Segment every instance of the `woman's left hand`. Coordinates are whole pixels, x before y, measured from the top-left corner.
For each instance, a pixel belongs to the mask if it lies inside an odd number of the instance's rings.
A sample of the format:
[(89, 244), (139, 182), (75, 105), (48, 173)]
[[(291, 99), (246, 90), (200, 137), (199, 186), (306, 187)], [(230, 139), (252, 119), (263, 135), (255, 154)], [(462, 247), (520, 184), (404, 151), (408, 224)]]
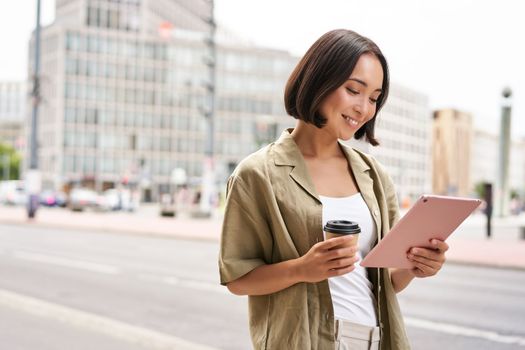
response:
[(449, 248), (448, 244), (443, 241), (435, 239), (431, 239), (431, 245), (436, 248), (427, 248), (417, 247), (411, 248), (407, 255), (408, 259), (415, 265), (411, 272), (416, 277), (425, 277), (434, 276), (441, 268), (446, 260), (445, 253)]

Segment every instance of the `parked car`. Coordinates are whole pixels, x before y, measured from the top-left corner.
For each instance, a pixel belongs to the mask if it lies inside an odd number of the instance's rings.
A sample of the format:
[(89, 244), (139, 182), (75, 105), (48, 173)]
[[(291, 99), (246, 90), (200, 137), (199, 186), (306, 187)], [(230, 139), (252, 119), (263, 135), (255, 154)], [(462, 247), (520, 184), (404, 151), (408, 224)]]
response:
[(125, 188), (123, 189), (109, 189), (105, 191), (98, 197), (97, 204), (97, 209), (103, 211), (115, 211), (120, 210), (132, 212), (138, 209), (139, 203), (139, 198), (137, 198), (136, 193), (132, 192), (129, 189)]
[(25, 205), (28, 199), (28, 195), (25, 193), (23, 181), (15, 180), (6, 181), (0, 182), (0, 203), (11, 205)]
[(66, 196), (63, 192), (50, 190), (48, 189), (49, 190), (45, 190), (40, 193), (40, 203), (41, 205), (50, 207), (57, 206), (61, 206), (61, 207), (65, 206), (66, 202)]
[(97, 204), (97, 199), (98, 197), (96, 192), (90, 189), (84, 188), (75, 188), (71, 190), (69, 195), (68, 206), (71, 210), (76, 211), (82, 211), (89, 208), (95, 208)]
[(103, 211), (116, 211), (122, 209), (122, 201), (120, 193), (117, 189), (108, 189), (98, 196), (97, 203), (97, 209)]
[(54, 192), (51, 190), (45, 190), (40, 193), (40, 197), (39, 199), (40, 205), (51, 207), (56, 205), (56, 200)]
[(61, 191), (56, 191), (55, 194), (56, 206), (62, 207), (66, 207), (67, 203), (67, 194)]

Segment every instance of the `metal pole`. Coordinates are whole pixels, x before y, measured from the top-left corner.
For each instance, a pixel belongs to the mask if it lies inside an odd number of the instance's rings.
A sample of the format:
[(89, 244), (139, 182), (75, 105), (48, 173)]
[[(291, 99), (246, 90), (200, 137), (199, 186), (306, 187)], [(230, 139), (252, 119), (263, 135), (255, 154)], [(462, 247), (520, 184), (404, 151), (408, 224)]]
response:
[(493, 207), (493, 193), (492, 184), (490, 183), (484, 183), (484, 198), (486, 206), (485, 208), (486, 222), (486, 236), (489, 240), (491, 238), (492, 226), (491, 222)]
[(502, 106), (501, 123), (500, 132), (499, 147), (498, 170), (498, 185), (497, 216), (500, 217), (507, 216), (509, 208), (509, 162), (511, 138), (510, 130), (511, 126), (511, 98), (512, 92), (510, 88), (505, 88), (502, 93), (504, 99)]
[(35, 35), (35, 50), (34, 61), (33, 84), (32, 94), (33, 106), (31, 122), (30, 147), (30, 163), (29, 170), (26, 177), (26, 189), (29, 195), (29, 199), (27, 207), (29, 218), (34, 218), (38, 207), (38, 198), (40, 190), (40, 175), (38, 171), (37, 138), (37, 126), (38, 108), (40, 101), (40, 27), (41, 1), (37, 0), (37, 9)]
[(202, 185), (202, 189), (200, 205), (200, 210), (202, 215), (207, 217), (211, 216), (212, 209), (211, 204), (212, 199), (216, 195), (215, 186), (214, 140), (214, 120), (215, 114), (216, 60), (217, 56), (216, 39), (216, 25), (214, 17), (214, 0), (210, 0), (210, 15), (207, 21), (209, 26), (209, 37), (206, 41), (209, 51), (209, 57), (206, 61), (209, 73), (209, 81), (206, 85), (208, 100), (208, 105), (205, 111), (205, 118), (207, 127), (205, 153), (203, 168)]

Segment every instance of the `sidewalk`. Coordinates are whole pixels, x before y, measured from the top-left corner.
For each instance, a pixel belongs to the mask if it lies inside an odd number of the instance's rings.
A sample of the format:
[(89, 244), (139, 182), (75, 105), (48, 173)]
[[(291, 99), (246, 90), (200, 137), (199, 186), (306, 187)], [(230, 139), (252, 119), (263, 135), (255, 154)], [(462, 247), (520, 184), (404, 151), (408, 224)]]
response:
[[(221, 217), (206, 220), (187, 217), (165, 218), (159, 216), (157, 205), (144, 205), (137, 213), (125, 213), (121, 212), (101, 213), (88, 211), (79, 213), (59, 208), (40, 208), (34, 221), (28, 221), (24, 207), (14, 207), (0, 206), (0, 224), (31, 225), (42, 227), (77, 229), (93, 231), (130, 233), (169, 238), (216, 241), (220, 240), (221, 222)], [(448, 240), (451, 249), (447, 252), (447, 262), (497, 267), (525, 269), (525, 239), (521, 239), (520, 227), (525, 227), (525, 215), (500, 219), (493, 219), (493, 237), (489, 240), (485, 238), (485, 216), (474, 214), (466, 220)]]

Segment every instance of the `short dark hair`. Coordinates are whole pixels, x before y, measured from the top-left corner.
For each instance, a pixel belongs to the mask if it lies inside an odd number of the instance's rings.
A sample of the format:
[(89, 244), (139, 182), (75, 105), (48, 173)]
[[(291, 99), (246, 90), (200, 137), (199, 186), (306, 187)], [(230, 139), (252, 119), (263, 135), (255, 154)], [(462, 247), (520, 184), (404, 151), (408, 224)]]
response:
[(379, 143), (375, 138), (374, 133), (376, 116), (386, 101), (389, 89), (389, 74), (387, 62), (379, 47), (371, 40), (353, 31), (344, 29), (338, 29), (326, 33), (317, 40), (308, 50), (291, 74), (286, 85), (284, 96), (285, 107), (288, 114), (293, 117), (315, 125), (320, 129), (328, 122), (319, 112), (320, 105), (326, 96), (338, 88), (348, 79), (361, 55), (368, 53), (378, 58), (382, 67), (383, 73), (382, 91), (376, 103), (376, 111), (372, 119), (363, 125), (354, 135), (355, 139), (360, 139), (366, 134), (366, 141), (376, 147)]

